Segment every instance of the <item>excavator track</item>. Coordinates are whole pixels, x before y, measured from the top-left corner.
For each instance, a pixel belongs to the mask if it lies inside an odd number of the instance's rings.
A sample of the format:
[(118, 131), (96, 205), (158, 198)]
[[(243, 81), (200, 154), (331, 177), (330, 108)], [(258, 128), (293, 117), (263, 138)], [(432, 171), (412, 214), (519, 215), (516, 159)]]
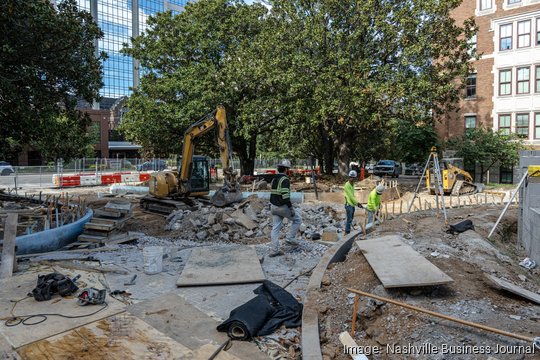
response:
[(456, 180), (456, 181), (452, 190), (451, 194), (454, 195), (465, 195), (474, 194), (478, 192), (478, 189), (476, 185), (472, 183), (462, 180)]

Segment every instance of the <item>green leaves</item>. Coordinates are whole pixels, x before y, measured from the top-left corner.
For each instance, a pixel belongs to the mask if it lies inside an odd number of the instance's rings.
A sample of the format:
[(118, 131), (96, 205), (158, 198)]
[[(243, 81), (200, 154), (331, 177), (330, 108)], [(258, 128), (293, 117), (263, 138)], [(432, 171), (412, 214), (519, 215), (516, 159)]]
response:
[(60, 115), (71, 116), (73, 121), (77, 121), (78, 115), (73, 110), (79, 97), (90, 102), (99, 96), (98, 89), (102, 86), (100, 58), (95, 57), (94, 40), (103, 35), (88, 13), (78, 11), (75, 0), (67, 0), (59, 2), (56, 10), (49, 1), (43, 0), (36, 1), (6, 0), (0, 3), (0, 83), (0, 158), (12, 156), (24, 145), (34, 146), (39, 142), (39, 147), (46, 150), (47, 146), (55, 147), (48, 133), (51, 129), (57, 129), (56, 122)]

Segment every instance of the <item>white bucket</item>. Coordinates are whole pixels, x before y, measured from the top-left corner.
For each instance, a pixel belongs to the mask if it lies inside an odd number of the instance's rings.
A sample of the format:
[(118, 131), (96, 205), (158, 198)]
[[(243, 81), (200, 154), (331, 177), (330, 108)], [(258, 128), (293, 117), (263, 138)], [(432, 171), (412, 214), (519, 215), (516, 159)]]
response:
[(160, 273), (162, 269), (163, 248), (160, 246), (150, 246), (143, 248), (144, 265), (144, 269), (145, 273), (150, 275)]

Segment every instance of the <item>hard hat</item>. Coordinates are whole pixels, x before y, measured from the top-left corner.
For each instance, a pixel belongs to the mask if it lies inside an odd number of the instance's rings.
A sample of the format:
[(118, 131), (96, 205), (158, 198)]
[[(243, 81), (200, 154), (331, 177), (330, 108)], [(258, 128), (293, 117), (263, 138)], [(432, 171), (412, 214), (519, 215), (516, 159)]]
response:
[(291, 167), (291, 162), (287, 159), (283, 159), (281, 163), (277, 165), (279, 166), (289, 168)]
[(379, 195), (383, 193), (385, 189), (384, 185), (380, 184), (376, 186), (376, 191), (378, 195), (379, 193)]
[(351, 170), (348, 175), (348, 176), (352, 178), (356, 178), (358, 176), (356, 171), (355, 170)]

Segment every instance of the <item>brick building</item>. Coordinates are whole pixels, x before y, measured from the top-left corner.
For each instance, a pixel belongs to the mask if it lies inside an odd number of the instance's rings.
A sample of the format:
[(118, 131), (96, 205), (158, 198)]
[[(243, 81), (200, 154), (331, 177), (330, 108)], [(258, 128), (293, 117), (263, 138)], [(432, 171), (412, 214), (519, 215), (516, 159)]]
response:
[[(458, 23), (470, 17), (474, 17), (478, 27), (478, 33), (470, 41), (476, 45), (476, 50), (481, 59), (473, 61), (474, 72), (468, 76), (464, 99), (460, 101), (459, 110), (444, 117), (437, 125), (437, 131), (441, 139), (445, 140), (452, 137), (462, 135), (467, 129), (481, 126), (518, 134), (524, 138), (526, 144), (540, 150), (540, 0), (463, 0), (463, 2), (452, 14)], [(492, 182), (515, 182), (514, 170), (497, 167), (490, 170)], [(466, 169), (474, 173), (474, 169)]]

